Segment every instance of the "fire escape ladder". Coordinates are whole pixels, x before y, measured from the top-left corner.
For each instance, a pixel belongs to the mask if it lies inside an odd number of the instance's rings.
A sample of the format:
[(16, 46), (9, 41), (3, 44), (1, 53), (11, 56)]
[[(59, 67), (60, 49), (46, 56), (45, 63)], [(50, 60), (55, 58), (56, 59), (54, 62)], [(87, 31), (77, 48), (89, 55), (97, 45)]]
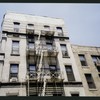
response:
[(45, 92), (46, 86), (46, 76), (44, 76), (43, 83), (42, 95), (43, 96), (45, 96)]

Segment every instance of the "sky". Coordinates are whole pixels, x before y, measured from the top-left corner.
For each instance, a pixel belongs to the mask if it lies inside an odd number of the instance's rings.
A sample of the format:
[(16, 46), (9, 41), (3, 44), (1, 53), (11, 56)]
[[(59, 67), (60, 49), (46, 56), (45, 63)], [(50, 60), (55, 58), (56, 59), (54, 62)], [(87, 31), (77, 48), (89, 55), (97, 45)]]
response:
[(78, 3), (0, 3), (0, 24), (1, 24), (3, 16), (7, 11), (11, 11), (19, 13), (31, 14), (41, 16), (47, 16), (57, 18), (61, 18), (63, 19), (65, 23), (66, 29), (68, 31), (68, 35), (70, 39), (71, 44), (83, 45), (88, 46), (95, 46), (100, 47), (100, 14), (100, 4), (98, 4), (80, 3), (76, 4)]

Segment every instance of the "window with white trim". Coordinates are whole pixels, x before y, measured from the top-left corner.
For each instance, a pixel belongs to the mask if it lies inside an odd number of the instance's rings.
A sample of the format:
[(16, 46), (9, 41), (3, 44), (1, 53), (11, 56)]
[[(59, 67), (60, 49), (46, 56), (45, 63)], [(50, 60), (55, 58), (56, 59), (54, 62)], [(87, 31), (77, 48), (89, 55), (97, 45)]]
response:
[(14, 32), (18, 32), (17, 33), (19, 32), (20, 23), (18, 22), (13, 22), (14, 26)]
[(19, 54), (19, 41), (12, 41), (12, 54)]

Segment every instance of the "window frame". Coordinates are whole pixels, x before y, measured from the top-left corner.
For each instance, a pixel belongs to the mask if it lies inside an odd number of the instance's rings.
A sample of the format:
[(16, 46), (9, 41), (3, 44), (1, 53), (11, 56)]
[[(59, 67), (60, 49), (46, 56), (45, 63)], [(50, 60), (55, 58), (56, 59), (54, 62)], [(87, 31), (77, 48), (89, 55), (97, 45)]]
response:
[[(36, 65), (34, 64), (29, 64), (29, 71), (31, 74), (31, 71), (36, 71)], [(31, 65), (32, 66), (34, 66), (34, 70), (30, 70)]]
[[(67, 78), (70, 83), (71, 81), (75, 81), (75, 76), (71, 65), (65, 65), (65, 71), (66, 71)], [(68, 71), (70, 69), (70, 71)], [(69, 68), (67, 69), (67, 68)], [(72, 77), (70, 78), (70, 77)], [(71, 79), (72, 78), (72, 79)]]
[[(11, 55), (16, 55), (17, 56), (18, 55), (19, 57), (20, 51), (20, 41), (16, 40), (12, 40), (12, 44)], [(14, 44), (18, 43), (17, 44), (17, 45)]]
[[(62, 57), (65, 58), (69, 57), (68, 48), (67, 50), (67, 45), (65, 44), (60, 44), (61, 51), (62, 53)], [(64, 48), (66, 50), (61, 49)]]
[[(80, 60), (81, 65), (82, 67), (87, 66), (88, 66), (86, 58), (84, 54), (78, 54), (79, 58)], [(82, 58), (80, 58), (80, 57), (84, 57)]]
[(44, 30), (46, 31), (50, 31), (50, 26), (48, 25), (44, 25)]
[[(19, 64), (10, 64), (10, 75), (9, 73), (10, 79), (13, 78), (18, 78), (19, 70)], [(17, 72), (12, 72), (12, 67), (11, 69), (12, 65), (14, 68), (14, 65), (17, 66), (16, 70), (17, 68)]]
[[(37, 77), (36, 70), (37, 72), (36, 65), (34, 64), (29, 64), (28, 68), (29, 76), (30, 78), (34, 78)], [(32, 67), (35, 69), (30, 70), (30, 65), (35, 67)]]
[[(96, 85), (92, 76), (92, 74), (88, 73), (90, 74), (85, 74), (85, 78), (87, 82), (88, 88), (91, 89), (96, 89)], [(88, 76), (90, 77), (87, 77)], [(88, 79), (89, 78), (91, 79)], [(91, 84), (92, 84), (92, 85), (91, 86)]]
[(20, 23), (18, 22), (13, 22), (13, 24), (14, 32), (19, 33), (19, 31)]
[(53, 49), (53, 43), (47, 43), (49, 42), (46, 43), (47, 49), (52, 51)]
[[(34, 49), (35, 47), (35, 43), (33, 42), (28, 42), (28, 48), (30, 49)], [(31, 43), (31, 47), (30, 45)], [(33, 46), (32, 47), (32, 45), (33, 45)]]
[(74, 97), (79, 97), (79, 93), (77, 92), (75, 93), (71, 93), (71, 96)]

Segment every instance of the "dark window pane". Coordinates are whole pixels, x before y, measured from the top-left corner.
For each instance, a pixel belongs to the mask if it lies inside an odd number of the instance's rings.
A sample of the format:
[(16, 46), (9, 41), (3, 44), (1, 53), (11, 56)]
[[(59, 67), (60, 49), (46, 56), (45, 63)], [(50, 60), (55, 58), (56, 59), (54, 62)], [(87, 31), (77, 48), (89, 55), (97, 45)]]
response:
[(56, 27), (58, 33), (62, 33), (63, 31), (62, 32), (62, 27)]
[(98, 71), (99, 73), (100, 71), (100, 66), (96, 66)]
[(62, 96), (62, 94), (58, 94), (57, 93), (53, 94), (53, 96)]
[(92, 59), (98, 71), (99, 73), (100, 71), (100, 56), (92, 56)]
[(63, 58), (64, 57), (68, 56), (68, 52), (67, 49), (66, 44), (60, 44), (62, 53)]
[(79, 94), (77, 93), (73, 93), (75, 94), (71, 94), (71, 96), (79, 96)]
[(68, 79), (68, 81), (75, 81), (75, 80), (72, 68), (71, 66), (65, 66), (66, 71)]
[(53, 49), (52, 43), (46, 43), (47, 45), (48, 50), (52, 50), (52, 47)]
[(34, 47), (34, 42), (29, 42), (28, 46), (29, 46), (30, 49), (33, 49)]
[(91, 74), (85, 74), (85, 75), (89, 88), (96, 88), (95, 83), (94, 85), (94, 81)]
[(54, 65), (49, 65), (50, 71), (55, 71), (56, 70), (56, 66)]
[(19, 54), (19, 41), (12, 41), (12, 53), (15, 54)]
[(97, 56), (96, 55), (92, 56), (92, 57), (94, 64), (95, 62), (99, 62), (100, 64), (100, 56)]
[(33, 64), (29, 64), (29, 71), (32, 72), (30, 71), (35, 71), (36, 70), (36, 66)]
[(14, 32), (19, 32), (19, 27), (20, 23), (18, 22), (14, 22)]
[(50, 26), (44, 25), (45, 30), (48, 31), (50, 30)]
[(80, 61), (82, 66), (87, 66), (87, 63), (84, 55), (79, 55)]
[(11, 64), (10, 67), (10, 78), (13, 77), (17, 77), (18, 75), (18, 64)]

